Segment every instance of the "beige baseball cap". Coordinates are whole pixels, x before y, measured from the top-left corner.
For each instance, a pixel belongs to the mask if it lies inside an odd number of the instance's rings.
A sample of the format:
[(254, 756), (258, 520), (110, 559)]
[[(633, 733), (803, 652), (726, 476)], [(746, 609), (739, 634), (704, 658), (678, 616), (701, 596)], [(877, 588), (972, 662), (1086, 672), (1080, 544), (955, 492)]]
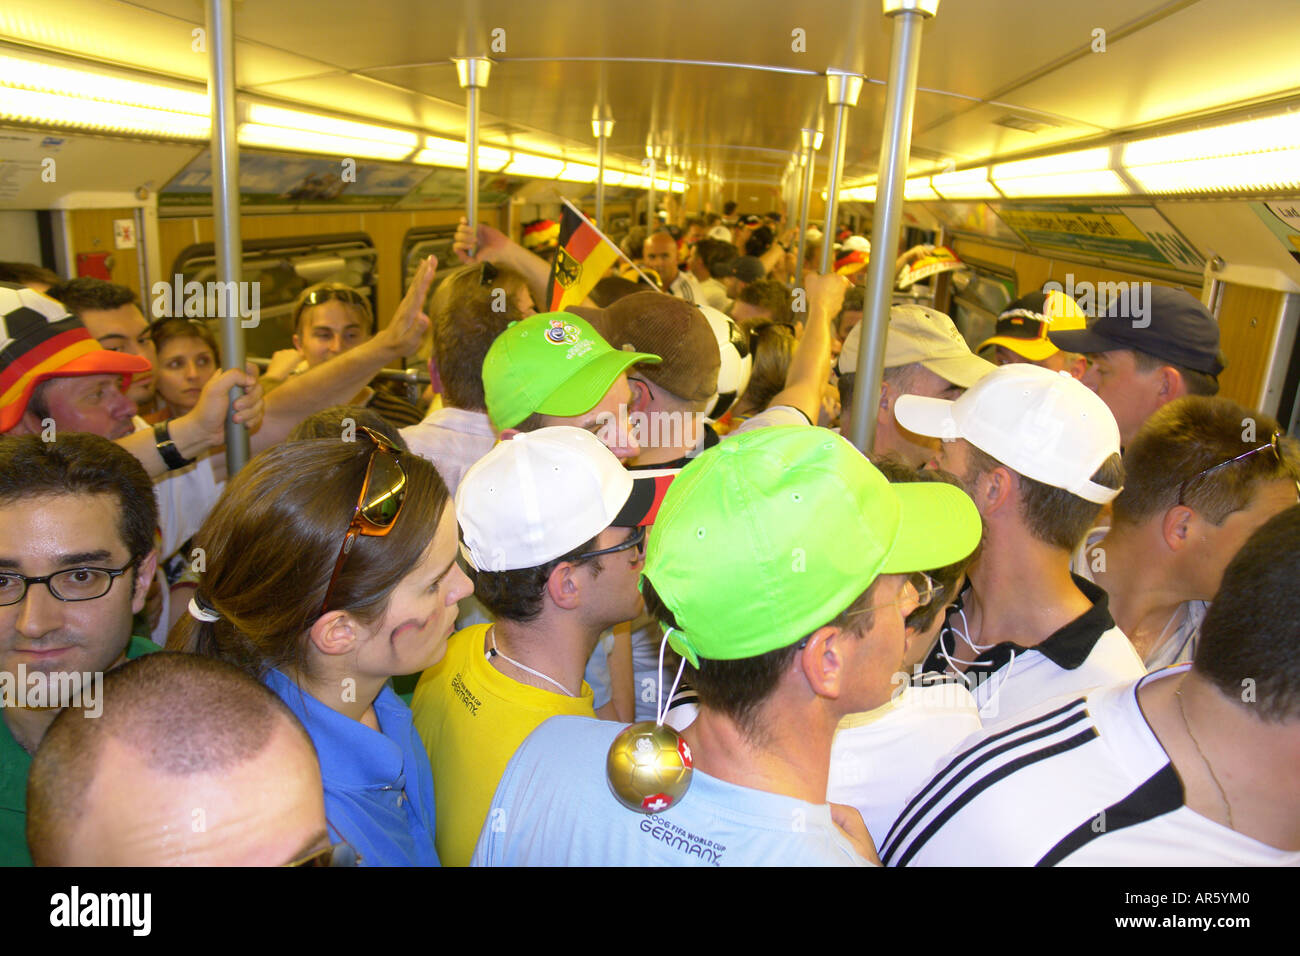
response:
[[(912, 304), (902, 304), (891, 307), (889, 326), (886, 338), (884, 367), (889, 368), (919, 363), (945, 380), (963, 388), (969, 388), (997, 367), (993, 364), (973, 354), (961, 334), (948, 316), (928, 307)], [(859, 322), (850, 332), (845, 341), (837, 365), (840, 374), (857, 372), (863, 322)]]

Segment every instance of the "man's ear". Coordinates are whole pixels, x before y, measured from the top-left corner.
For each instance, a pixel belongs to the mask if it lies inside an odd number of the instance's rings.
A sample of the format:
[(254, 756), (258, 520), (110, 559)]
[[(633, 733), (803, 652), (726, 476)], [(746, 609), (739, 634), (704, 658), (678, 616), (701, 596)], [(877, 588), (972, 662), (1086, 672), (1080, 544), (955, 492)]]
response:
[(29, 408), (25, 409), (18, 423), (8, 431), (3, 433), (0, 437), (9, 436), (15, 437), (40, 434), (42, 430), (41, 419)]
[(498, 441), (508, 441), (512, 439), (517, 435), (521, 433), (517, 428), (508, 428), (507, 429), (503, 429), (497, 434)]
[(325, 613), (315, 621), (309, 631), (309, 640), (321, 653), (332, 656), (341, 655), (349, 652), (358, 644), (363, 637), (354, 619), (345, 611), (340, 610)]
[(1167, 510), (1161, 521), (1161, 536), (1166, 545), (1171, 551), (1178, 552), (1188, 545), (1190, 538), (1190, 525), (1193, 514), (1191, 509), (1183, 505), (1178, 505)]
[(826, 625), (813, 632), (796, 658), (797, 664), (814, 693), (821, 697), (835, 699), (842, 693), (844, 681), (844, 663), (843, 647), (845, 641), (852, 639), (848, 632), (838, 627)]
[(892, 388), (888, 382), (882, 382), (879, 395), (877, 419), (878, 425), (888, 425), (893, 423), (893, 406), (895, 398)]
[(1171, 366), (1163, 366), (1157, 371), (1160, 378), (1158, 396), (1164, 402), (1171, 401), (1187, 394), (1186, 385), (1180, 372)]
[(292, 342), (294, 349), (301, 353), (303, 352), (301, 337), (295, 332), (292, 336)]
[(553, 569), (546, 582), (546, 593), (552, 603), (564, 610), (572, 610), (577, 608), (581, 602), (583, 584), (578, 575), (578, 567), (570, 562), (562, 562)]
[(650, 401), (650, 396), (649, 391), (644, 382), (629, 378), (628, 381), (632, 391), (632, 401), (629, 411), (634, 412), (647, 412)]
[(132, 597), (132, 613), (139, 613), (144, 607), (149, 589), (157, 570), (157, 552), (151, 549), (140, 562), (137, 569)]
[(997, 466), (985, 474), (986, 481), (983, 490), (979, 492), (979, 498), (983, 500), (986, 507), (980, 510), (985, 514), (993, 514), (1000, 510), (1010, 503), (1013, 491), (1019, 486), (1015, 477), (1009, 469), (1003, 466)]
[(428, 369), (430, 377), (430, 387), (435, 394), (440, 394), (444, 391), (435, 357), (431, 356), (428, 363)]

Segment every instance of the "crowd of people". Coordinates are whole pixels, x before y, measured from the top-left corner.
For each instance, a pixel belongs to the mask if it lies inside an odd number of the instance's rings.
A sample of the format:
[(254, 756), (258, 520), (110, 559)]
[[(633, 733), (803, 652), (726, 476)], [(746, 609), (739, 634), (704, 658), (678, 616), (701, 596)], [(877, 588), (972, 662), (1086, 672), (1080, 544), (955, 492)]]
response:
[[(865, 455), (849, 442), (870, 244), (857, 235), (807, 236), (804, 275), (780, 216), (723, 212), (675, 228), (631, 229), (621, 239), (625, 256), (578, 306), (543, 312), (556, 224), (529, 222), (522, 244), (487, 225), (460, 225), (454, 267), (423, 261), (393, 317), (379, 329), (367, 299), (335, 282), (305, 288), (292, 309), (292, 342), (265, 371), (226, 368), (206, 322), (145, 314), (130, 288), (0, 263), (0, 552), (0, 865), (1300, 865), (1300, 452), (1271, 416), (1216, 395), (1224, 364), (1215, 317), (1188, 291), (1157, 286), (1140, 323), (1117, 301), (1093, 316), (1060, 291), (1032, 291), (1010, 304), (974, 351), (947, 315), (914, 302), (890, 310), (880, 391), (859, 404), (876, 418)], [(691, 778), (686, 792), (646, 789), (638, 813), (607, 774), (626, 725), (666, 727)], [(419, 407), (383, 389), (381, 368), (416, 354), (428, 360), (432, 387)], [(249, 430), (252, 461), (228, 476), (222, 447), (228, 418)], [(819, 243), (833, 242), (833, 271), (817, 274)]]

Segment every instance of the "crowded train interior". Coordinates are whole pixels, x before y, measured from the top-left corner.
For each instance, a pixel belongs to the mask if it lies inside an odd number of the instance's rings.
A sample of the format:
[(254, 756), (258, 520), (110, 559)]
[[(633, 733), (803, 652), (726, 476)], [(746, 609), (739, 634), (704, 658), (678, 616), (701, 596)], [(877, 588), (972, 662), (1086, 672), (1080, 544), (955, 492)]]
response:
[[(1230, 867), (1300, 867), (1300, 6), (1293, 0), (864, 0), (786, 4), (371, 0), (6, 0), (0, 10), (0, 865), (15, 867), (539, 866)], [(53, 927), (141, 916), (75, 887), (50, 901)], [(1242, 899), (1199, 908), (1206, 926), (1250, 925)]]

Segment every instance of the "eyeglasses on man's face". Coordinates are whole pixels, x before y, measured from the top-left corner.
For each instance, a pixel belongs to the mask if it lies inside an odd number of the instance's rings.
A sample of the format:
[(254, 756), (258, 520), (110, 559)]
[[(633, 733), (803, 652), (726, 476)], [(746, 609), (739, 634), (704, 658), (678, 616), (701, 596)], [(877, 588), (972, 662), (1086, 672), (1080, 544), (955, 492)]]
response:
[(633, 530), (629, 536), (618, 545), (578, 555), (574, 559), (575, 561), (617, 553), (636, 548), (639, 556), (644, 556), (646, 536), (646, 528), (642, 526)]
[(31, 584), (44, 584), (57, 600), (68, 603), (92, 600), (105, 596), (112, 589), (113, 581), (135, 565), (136, 561), (132, 560), (119, 569), (92, 567), (80, 567), (63, 570), (50, 575), (36, 577), (23, 575), (10, 570), (0, 570), (0, 607), (13, 605), (22, 602)]

